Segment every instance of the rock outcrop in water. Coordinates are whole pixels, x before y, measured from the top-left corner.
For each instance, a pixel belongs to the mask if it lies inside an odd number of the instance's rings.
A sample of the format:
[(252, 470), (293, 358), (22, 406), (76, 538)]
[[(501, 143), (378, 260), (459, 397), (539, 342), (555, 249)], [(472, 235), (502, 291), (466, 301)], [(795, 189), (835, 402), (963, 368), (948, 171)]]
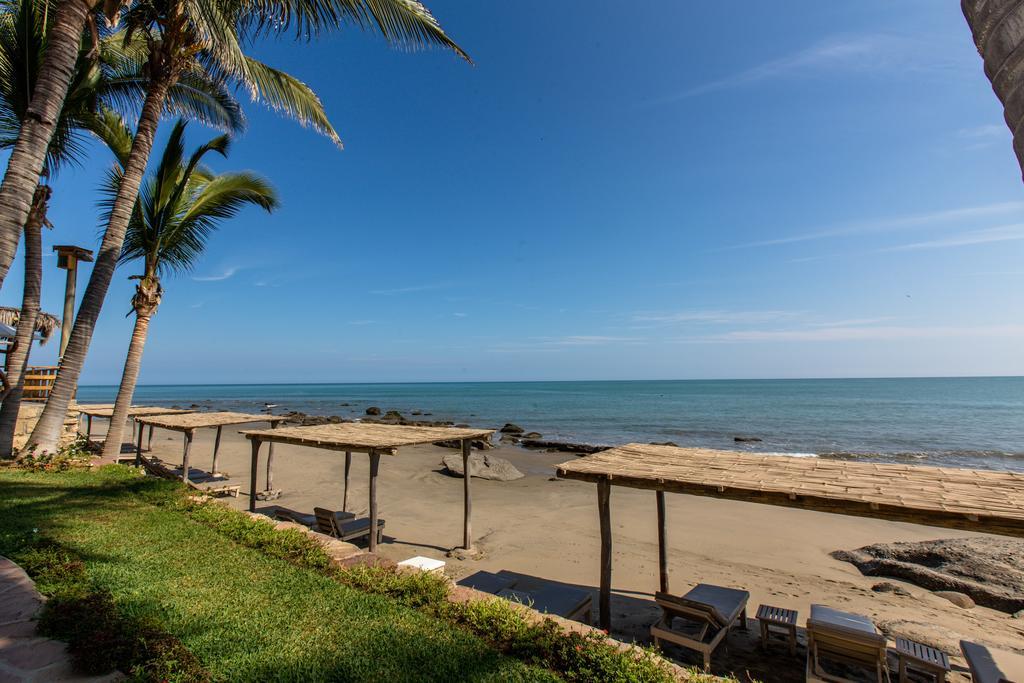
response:
[(1024, 567), (1019, 560), (1024, 554), (1024, 541), (1015, 539), (979, 538), (962, 538), (920, 542), (904, 542), (872, 545), (849, 551), (841, 550), (830, 553), (835, 559), (853, 563), (864, 575), (897, 578), (936, 592), (951, 592), (962, 593), (980, 605), (1012, 614), (1024, 608)]

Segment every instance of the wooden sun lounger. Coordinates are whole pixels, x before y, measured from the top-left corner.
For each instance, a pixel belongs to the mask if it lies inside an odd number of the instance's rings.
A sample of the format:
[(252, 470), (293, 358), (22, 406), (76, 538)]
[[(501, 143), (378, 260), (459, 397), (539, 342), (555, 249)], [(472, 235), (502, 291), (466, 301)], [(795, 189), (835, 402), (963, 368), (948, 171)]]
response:
[(890, 681), (886, 652), (887, 639), (869, 618), (812, 603), (810, 615), (806, 625), (808, 645), (806, 680), (818, 682), (855, 683), (853, 679), (826, 672), (820, 663), (823, 659), (866, 669), (873, 672), (878, 683)]
[(990, 648), (980, 644), (962, 640), (960, 646), (969, 667), (973, 683), (1024, 683), (1024, 656), (1006, 651)]
[[(240, 490), (240, 485), (223, 483), (208, 485), (200, 485), (190, 479), (185, 482), (189, 489), (212, 495), (226, 495), (238, 498)], [(157, 459), (144, 458), (140, 459), (147, 472), (163, 478), (181, 481), (181, 476), (173, 470), (167, 467)]]
[[(355, 518), (354, 513), (344, 512), (336, 512), (321, 508), (314, 508), (314, 513), (316, 517), (316, 530), (344, 541), (349, 541), (370, 536), (370, 518)], [(385, 526), (385, 520), (378, 518), (377, 543), (382, 542), (382, 531)]]
[[(656, 601), (663, 611), (662, 619), (650, 628), (656, 646), (660, 647), (663, 640), (702, 653), (704, 670), (709, 669), (712, 653), (738, 621), (743, 629), (747, 629), (746, 605), (750, 595), (747, 591), (705, 584), (699, 584), (682, 597), (660, 592), (655, 593)], [(677, 619), (696, 627), (694, 631), (683, 631), (675, 625)]]

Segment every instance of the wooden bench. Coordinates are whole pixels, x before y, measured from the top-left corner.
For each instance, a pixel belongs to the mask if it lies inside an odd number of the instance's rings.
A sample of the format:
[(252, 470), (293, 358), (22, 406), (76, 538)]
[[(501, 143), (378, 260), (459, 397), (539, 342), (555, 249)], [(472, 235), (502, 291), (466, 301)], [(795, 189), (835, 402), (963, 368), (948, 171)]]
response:
[(758, 608), (756, 615), (760, 629), (762, 648), (767, 649), (770, 637), (774, 633), (781, 635), (788, 643), (791, 654), (796, 654), (797, 646), (797, 627), (798, 611), (762, 604)]

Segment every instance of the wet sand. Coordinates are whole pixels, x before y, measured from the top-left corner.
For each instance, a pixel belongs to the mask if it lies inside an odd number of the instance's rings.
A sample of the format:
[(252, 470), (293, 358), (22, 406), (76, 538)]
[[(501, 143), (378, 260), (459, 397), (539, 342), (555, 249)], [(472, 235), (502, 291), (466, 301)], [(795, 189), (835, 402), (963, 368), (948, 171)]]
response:
[[(862, 576), (854, 566), (830, 558), (829, 552), (882, 542), (913, 541), (969, 536), (968, 532), (683, 495), (667, 497), (670, 581), (673, 592), (682, 593), (695, 583), (706, 582), (750, 590), (749, 614), (763, 602), (799, 610), (802, 625), (813, 602), (867, 615), (892, 636), (895, 632), (955, 653), (960, 637), (1024, 652), (1024, 620), (982, 607), (965, 610), (918, 587), (900, 581)], [(388, 521), (379, 553), (396, 561), (419, 555), (447, 560), (447, 573), (456, 579), (480, 570), (506, 570), (597, 590), (599, 549), (596, 486), (582, 482), (552, 481), (555, 465), (573, 456), (526, 451), (506, 445), (487, 452), (509, 460), (527, 476), (511, 482), (472, 480), (474, 544), (485, 553), (481, 559), (462, 561), (446, 557), (446, 552), (462, 543), (462, 480), (445, 474), (439, 462), (448, 449), (424, 445), (402, 449), (397, 456), (382, 456), (378, 484), (380, 515)], [(611, 496), (613, 537), (613, 636), (648, 643), (648, 630), (659, 614), (651, 599), (658, 583), (655, 496), (652, 492), (613, 487)], [(284, 495), (274, 503), (309, 514), (314, 506), (341, 509), (344, 454), (277, 444), (275, 448), (274, 484)], [(748, 671), (764, 681), (803, 681), (803, 648), (795, 660), (779, 645), (764, 656), (756, 647), (756, 628), (729, 636), (729, 648), (715, 654), (713, 671)], [(225, 428), (218, 466), (242, 486), (242, 496), (229, 502), (242, 510), (248, 507), (250, 447), (234, 428)], [(367, 512), (368, 458), (354, 453), (348, 509), (364, 516)], [(156, 430), (153, 453), (171, 463), (180, 463), (182, 435)], [(209, 469), (214, 430), (202, 430), (196, 434), (191, 461), (195, 468)], [(886, 580), (910, 590), (911, 596), (872, 592), (871, 585)], [(697, 663), (696, 656), (672, 649), (678, 662)], [(267, 445), (263, 445), (259, 490), (264, 488)]]

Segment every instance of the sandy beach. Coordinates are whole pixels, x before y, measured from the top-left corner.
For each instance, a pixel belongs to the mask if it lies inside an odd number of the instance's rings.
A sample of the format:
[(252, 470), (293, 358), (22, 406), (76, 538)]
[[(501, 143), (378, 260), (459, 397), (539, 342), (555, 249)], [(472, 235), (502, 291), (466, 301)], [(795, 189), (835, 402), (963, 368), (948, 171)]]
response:
[[(906, 635), (953, 653), (961, 637), (1015, 650), (1024, 650), (1024, 620), (984, 607), (963, 609), (912, 584), (862, 575), (852, 565), (830, 558), (830, 552), (874, 543), (964, 537), (970, 533), (898, 523), (682, 495), (668, 495), (671, 589), (679, 594), (701, 581), (750, 590), (750, 614), (762, 602), (799, 610), (802, 624), (813, 602), (871, 616), (885, 632)], [(560, 453), (531, 452), (507, 445), (488, 452), (509, 460), (527, 476), (509, 483), (474, 479), (473, 531), (482, 559), (465, 561), (446, 558), (446, 552), (462, 542), (462, 487), (460, 479), (445, 474), (440, 462), (448, 449), (426, 446), (401, 449), (398, 455), (382, 458), (378, 491), (382, 516), (387, 522), (380, 554), (397, 561), (419, 554), (447, 560), (447, 573), (456, 580), (479, 570), (506, 570), (592, 589), (597, 585), (599, 548), (596, 494), (594, 485), (554, 479), (554, 465), (571, 457)], [(649, 492), (617, 488), (612, 492), (613, 557), (613, 636), (648, 643), (648, 628), (659, 613), (651, 598), (657, 585), (657, 548), (654, 494)], [(275, 446), (274, 485), (284, 493), (276, 503), (306, 513), (316, 506), (340, 509), (344, 460), (342, 454), (280, 445)], [(803, 666), (777, 646), (767, 657), (756, 651), (756, 631), (730, 636), (729, 650), (715, 656), (714, 671), (747, 671), (763, 680), (803, 680)], [(248, 504), (249, 443), (234, 429), (224, 429), (219, 467), (242, 485), (242, 495), (230, 503), (243, 510)], [(360, 514), (367, 513), (367, 457), (354, 454), (349, 509)], [(181, 462), (181, 434), (155, 431), (153, 454), (171, 463)], [(209, 468), (214, 430), (197, 432), (191, 460), (195, 468)], [(870, 587), (884, 580), (903, 586), (911, 595), (873, 592)], [(264, 445), (259, 483), (263, 489), (266, 449)], [(694, 663), (692, 656), (673, 650), (678, 660)]]

